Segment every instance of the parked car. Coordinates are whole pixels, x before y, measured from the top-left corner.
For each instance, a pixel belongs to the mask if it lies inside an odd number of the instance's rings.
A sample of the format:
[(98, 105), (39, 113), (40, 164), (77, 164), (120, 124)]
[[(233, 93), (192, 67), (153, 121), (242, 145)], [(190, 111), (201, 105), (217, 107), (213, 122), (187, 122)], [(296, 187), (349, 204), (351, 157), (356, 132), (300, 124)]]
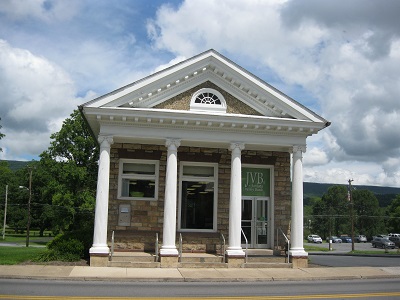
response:
[(356, 242), (362, 243), (366, 243), (367, 241), (367, 239), (365, 235), (359, 235), (355, 237), (354, 240)]
[(393, 249), (395, 248), (395, 244), (387, 238), (379, 237), (375, 237), (372, 241), (372, 247), (377, 248), (382, 248)]
[(375, 237), (384, 238), (390, 238), (388, 237), (390, 236), (381, 234), (379, 235), (373, 236), (373, 240)]
[(400, 248), (400, 237), (392, 236), (388, 238), (390, 239), (389, 240), (393, 242), (395, 244), (395, 248), (396, 247)]
[(396, 233), (389, 233), (388, 235), (389, 239), (391, 237), (395, 237), (400, 238), (400, 234)]
[(340, 236), (340, 240), (341, 239), (343, 243), (352, 243), (352, 241), (351, 237), (347, 236)]
[(335, 236), (329, 236), (331, 237), (327, 237), (326, 241), (329, 242), (329, 240), (331, 240), (333, 244), (334, 243), (342, 243), (342, 241), (339, 237)]
[(307, 238), (308, 242), (318, 243), (322, 243), (322, 238), (318, 235), (309, 235)]

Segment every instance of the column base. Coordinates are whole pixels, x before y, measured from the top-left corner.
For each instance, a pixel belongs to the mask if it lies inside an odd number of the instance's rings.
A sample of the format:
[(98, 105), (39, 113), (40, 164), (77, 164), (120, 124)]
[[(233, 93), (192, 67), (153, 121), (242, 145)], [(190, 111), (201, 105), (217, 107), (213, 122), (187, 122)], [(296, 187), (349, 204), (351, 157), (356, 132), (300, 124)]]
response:
[(170, 247), (166, 247), (162, 246), (160, 250), (160, 256), (178, 256), (179, 254), (177, 248), (174, 246)]
[(243, 258), (245, 257), (245, 253), (241, 247), (237, 248), (230, 248), (226, 250), (226, 253), (227, 257), (236, 257), (238, 258), (243, 257)]
[(110, 251), (109, 247), (106, 245), (92, 245), (93, 246), (89, 249), (89, 253), (91, 254), (97, 255), (109, 255)]
[(107, 267), (108, 265), (109, 257), (107, 253), (107, 255), (101, 254), (90, 254), (90, 267)]
[(177, 268), (179, 263), (179, 256), (160, 256), (160, 262), (161, 268)]
[(292, 267), (293, 269), (302, 268), (308, 268), (308, 256), (290, 256), (290, 262), (292, 263)]
[(239, 248), (235, 249), (227, 249), (226, 252), (226, 259), (228, 266), (228, 268), (241, 268), (245, 262), (245, 253), (242, 248)]
[(94, 245), (90, 248), (89, 252), (90, 256), (90, 266), (93, 267), (107, 267), (109, 259), (109, 255), (110, 251), (108, 246), (106, 245)]

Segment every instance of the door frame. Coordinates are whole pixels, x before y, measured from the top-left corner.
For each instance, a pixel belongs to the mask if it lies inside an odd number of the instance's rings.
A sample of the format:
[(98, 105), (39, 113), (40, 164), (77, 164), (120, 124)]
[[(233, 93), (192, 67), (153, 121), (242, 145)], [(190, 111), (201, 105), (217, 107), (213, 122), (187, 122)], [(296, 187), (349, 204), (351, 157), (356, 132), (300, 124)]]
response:
[[(243, 204), (243, 199), (265, 199), (268, 203), (268, 214), (267, 219), (268, 223), (267, 236), (267, 244), (258, 244), (254, 245), (254, 237), (252, 240), (252, 245), (256, 248), (266, 248), (273, 249), (274, 245), (275, 237), (275, 216), (274, 193), (274, 165), (266, 165), (242, 164), (242, 168), (249, 168), (270, 169), (270, 196), (242, 196), (242, 206)], [(257, 200), (253, 200), (253, 211), (256, 204)], [(252, 224), (252, 231), (255, 231), (254, 227)], [(242, 247), (245, 247), (245, 245), (242, 244)], [(254, 217), (254, 210), (253, 213), (253, 219)], [(255, 235), (252, 233), (253, 237)]]
[[(242, 206), (244, 200), (251, 201), (252, 205), (252, 213), (251, 211), (252, 218), (251, 220), (242, 220), (248, 222), (250, 221), (251, 227), (250, 231), (252, 236), (246, 238), (251, 241), (248, 246), (255, 249), (260, 248), (270, 248), (273, 241), (273, 237), (271, 235), (273, 232), (270, 227), (271, 227), (271, 214), (272, 216), (271, 209), (272, 209), (271, 205), (271, 201), (270, 197), (243, 196), (242, 199)], [(259, 243), (256, 243), (257, 239), (257, 218), (256, 220), (257, 212), (257, 205), (258, 201), (265, 201), (267, 205), (267, 213), (266, 220), (268, 224), (266, 233), (267, 237), (267, 243), (263, 244)], [(242, 248), (246, 246), (245, 244), (242, 244)]]

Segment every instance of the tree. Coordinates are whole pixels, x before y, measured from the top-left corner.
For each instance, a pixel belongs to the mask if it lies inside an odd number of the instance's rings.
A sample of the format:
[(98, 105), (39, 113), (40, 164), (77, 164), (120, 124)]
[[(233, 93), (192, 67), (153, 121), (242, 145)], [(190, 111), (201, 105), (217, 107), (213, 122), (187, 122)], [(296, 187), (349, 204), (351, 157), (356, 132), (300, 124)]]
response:
[(327, 192), (323, 195), (321, 199), (321, 203), (313, 210), (314, 214), (318, 214), (322, 216), (318, 218), (317, 222), (323, 231), (320, 233), (324, 236), (336, 235), (343, 234), (350, 231), (349, 218), (349, 206), (347, 194), (347, 188), (344, 186), (336, 185), (330, 187)]
[[(0, 141), (5, 135), (0, 132)], [(0, 146), (0, 152), (2, 152), (2, 148)], [(2, 126), (0, 123), (0, 128), (1, 130)], [(0, 120), (1, 122), (1, 117)]]
[(381, 208), (379, 206), (379, 202), (373, 192), (366, 190), (354, 190), (352, 193), (352, 200), (354, 204), (355, 226), (355, 231), (366, 236), (371, 237), (379, 232), (383, 231), (385, 229), (383, 220)]
[(55, 218), (57, 224), (53, 224), (54, 229), (58, 231), (70, 230), (84, 226), (93, 218), (93, 212), (95, 204), (95, 196), (97, 180), (98, 158), (98, 149), (97, 144), (92, 137), (79, 111), (75, 110), (64, 122), (60, 131), (51, 135), (51, 144), (47, 151), (42, 152), (39, 166), (48, 173), (45, 177), (44, 173), (42, 177), (46, 186), (41, 192), (42, 197), (47, 198), (51, 198), (51, 204), (58, 208), (53, 211)]
[(388, 227), (388, 231), (391, 232), (396, 233), (400, 232), (400, 194), (398, 194), (388, 207), (387, 211), (389, 218)]

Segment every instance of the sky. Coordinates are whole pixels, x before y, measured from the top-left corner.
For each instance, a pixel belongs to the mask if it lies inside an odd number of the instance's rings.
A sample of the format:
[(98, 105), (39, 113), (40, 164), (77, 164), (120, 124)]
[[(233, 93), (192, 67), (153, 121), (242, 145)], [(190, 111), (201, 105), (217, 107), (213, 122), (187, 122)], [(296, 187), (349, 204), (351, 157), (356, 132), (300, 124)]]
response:
[(351, 178), (354, 185), (368, 185), (400, 187), (400, 59), (400, 0), (338, 0), (332, 1), (310, 0), (134, 0), (23, 0), (0, 0), (0, 132), (6, 135), (0, 142), (0, 159), (13, 160), (25, 160), (38, 159), (39, 154), (48, 148), (51, 134), (59, 131), (63, 122), (79, 105), (144, 77), (166, 67), (212, 48), (320, 115), (332, 123), (330, 127), (307, 139), (307, 150), (303, 157), (305, 182), (344, 184)]

